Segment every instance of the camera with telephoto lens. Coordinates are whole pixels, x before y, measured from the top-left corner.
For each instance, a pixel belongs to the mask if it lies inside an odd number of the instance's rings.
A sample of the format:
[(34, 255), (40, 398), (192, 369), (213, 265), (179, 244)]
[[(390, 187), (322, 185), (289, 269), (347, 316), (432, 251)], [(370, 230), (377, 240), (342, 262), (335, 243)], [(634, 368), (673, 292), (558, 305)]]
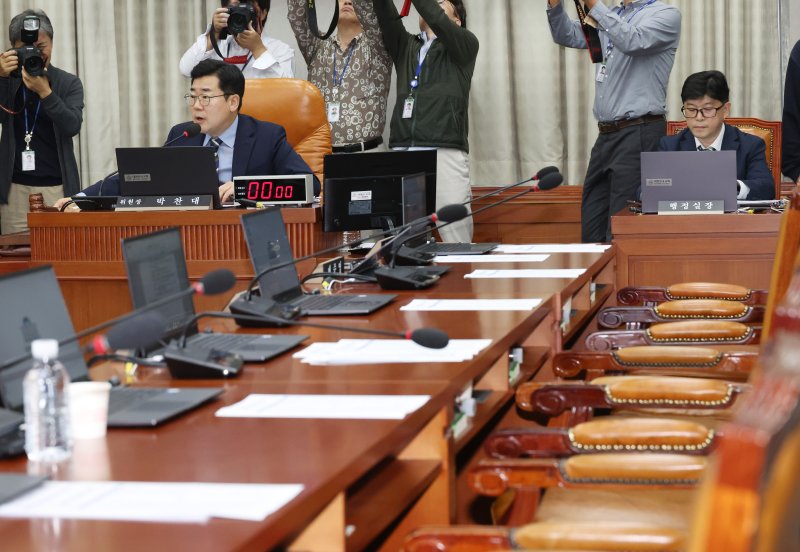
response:
[(10, 75), (14, 77), (21, 77), (21, 69), (24, 68), (30, 76), (40, 76), (44, 74), (45, 63), (40, 50), (33, 45), (38, 39), (40, 24), (39, 18), (35, 16), (26, 16), (23, 20), (21, 39), (24, 45), (18, 48), (12, 49), (16, 52), (18, 59), (18, 67)]
[(257, 22), (257, 18), (255, 9), (251, 2), (244, 2), (238, 5), (228, 8), (229, 16), (228, 20), (227, 33), (235, 36), (247, 30), (250, 23), (255, 27)]

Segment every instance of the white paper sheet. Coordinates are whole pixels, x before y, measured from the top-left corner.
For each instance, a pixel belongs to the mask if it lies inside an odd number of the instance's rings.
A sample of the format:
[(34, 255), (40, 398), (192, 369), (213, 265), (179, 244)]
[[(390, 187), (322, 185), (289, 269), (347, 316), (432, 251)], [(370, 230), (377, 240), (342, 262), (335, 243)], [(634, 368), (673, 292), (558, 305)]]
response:
[(486, 300), (476, 299), (415, 299), (399, 309), (405, 311), (527, 311), (535, 309), (542, 303), (542, 299), (533, 298), (531, 299), (490, 299)]
[(465, 278), (484, 279), (537, 278), (552, 278), (573, 279), (578, 277), (584, 273), (586, 269), (522, 269), (490, 270), (480, 269), (464, 276)]
[(576, 253), (600, 253), (604, 252), (612, 246), (608, 244), (521, 244), (517, 245), (509, 244), (500, 244), (492, 251), (496, 253), (511, 254)]
[(303, 490), (303, 485), (289, 484), (166, 483), (150, 482), (91, 482), (54, 481), (44, 483), (41, 487), (1, 506), (0, 517), (87, 519), (177, 523), (204, 523), (213, 517), (259, 521), (283, 507)]
[(483, 255), (444, 255), (435, 257), (434, 262), (445, 264), (462, 263), (512, 263), (521, 262), (536, 263), (545, 261), (551, 255), (537, 255), (515, 254), (511, 255), (493, 254), (485, 254)]
[(423, 347), (409, 340), (375, 340), (343, 339), (336, 342), (317, 342), (294, 354), (293, 357), (301, 360), (305, 363), (317, 365), (352, 365), (394, 363), (451, 362), (462, 362), (472, 358), (491, 343), (491, 339), (460, 339), (450, 340), (446, 348), (434, 349)]
[(423, 406), (430, 399), (427, 395), (286, 395), (251, 394), (238, 403), (219, 409), (215, 415), (219, 417), (317, 419), (374, 419), (378, 420), (401, 419)]

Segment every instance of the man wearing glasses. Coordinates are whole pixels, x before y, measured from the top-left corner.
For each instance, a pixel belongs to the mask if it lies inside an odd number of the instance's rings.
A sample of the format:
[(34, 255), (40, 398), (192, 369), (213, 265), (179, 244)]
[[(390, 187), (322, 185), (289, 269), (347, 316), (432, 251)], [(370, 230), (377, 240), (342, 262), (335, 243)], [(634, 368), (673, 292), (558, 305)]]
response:
[(760, 138), (740, 131), (738, 128), (724, 124), (724, 120), (730, 113), (729, 89), (726, 77), (720, 71), (705, 71), (690, 75), (685, 81), (681, 93), (683, 105), (681, 110), (687, 122), (687, 129), (674, 136), (662, 137), (659, 146), (659, 151), (718, 151), (725, 150), (736, 151), (738, 188), (738, 199), (759, 200), (774, 199), (774, 180), (767, 166), (764, 141)]
[[(172, 146), (204, 146), (216, 148), (218, 163), (219, 192), (222, 203), (233, 198), (233, 176), (264, 175), (313, 174), (308, 166), (287, 141), (285, 130), (281, 126), (239, 114), (245, 89), (245, 79), (237, 67), (218, 60), (203, 60), (192, 69), (190, 93), (185, 96), (191, 112), (192, 121), (200, 126), (201, 134), (192, 137), (181, 138), (190, 122), (178, 124), (171, 129), (165, 144)], [(93, 184), (82, 192), (88, 196), (100, 195), (101, 186), (103, 195), (119, 195), (119, 181), (117, 177)], [(319, 195), (320, 185), (315, 176), (314, 181), (315, 195)], [(60, 208), (69, 198), (62, 198), (55, 206)]]

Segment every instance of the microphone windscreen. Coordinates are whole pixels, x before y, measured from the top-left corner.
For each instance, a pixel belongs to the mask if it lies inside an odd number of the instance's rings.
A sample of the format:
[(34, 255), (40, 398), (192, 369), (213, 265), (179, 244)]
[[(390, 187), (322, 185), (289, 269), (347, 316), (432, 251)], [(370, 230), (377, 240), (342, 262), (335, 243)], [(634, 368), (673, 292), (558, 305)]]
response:
[(193, 137), (198, 135), (201, 131), (201, 127), (198, 123), (192, 122), (185, 126), (184, 132), (186, 137)]
[(202, 277), (199, 283), (202, 287), (202, 295), (213, 295), (223, 293), (231, 289), (235, 285), (236, 281), (235, 275), (229, 269), (218, 269), (208, 273)]
[(110, 350), (125, 349), (136, 349), (145, 348), (157, 342), (164, 334), (166, 330), (166, 325), (162, 316), (155, 312), (145, 312), (112, 327), (106, 334), (105, 338)]
[(536, 180), (540, 180), (546, 175), (559, 172), (558, 168), (554, 166), (548, 166), (541, 169), (536, 173), (535, 178)]
[(439, 209), (436, 213), (437, 220), (443, 222), (452, 222), (460, 220), (464, 218), (468, 215), (468, 210), (466, 206), (462, 204), (449, 204)]
[(410, 339), (414, 342), (425, 347), (435, 349), (441, 349), (446, 347), (449, 342), (449, 336), (444, 332), (440, 330), (432, 328), (421, 328), (411, 332)]
[(559, 186), (563, 181), (563, 177), (560, 173), (556, 172), (546, 175), (538, 181), (537, 189), (544, 191), (553, 189)]

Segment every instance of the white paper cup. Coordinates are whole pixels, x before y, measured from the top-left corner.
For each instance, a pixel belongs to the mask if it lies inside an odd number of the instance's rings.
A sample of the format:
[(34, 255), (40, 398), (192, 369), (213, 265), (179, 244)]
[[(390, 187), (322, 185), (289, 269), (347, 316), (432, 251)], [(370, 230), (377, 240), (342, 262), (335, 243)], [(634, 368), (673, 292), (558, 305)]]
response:
[(106, 431), (109, 397), (111, 384), (107, 382), (76, 382), (69, 385), (69, 404), (72, 435), (73, 439), (97, 439), (106, 436)]

